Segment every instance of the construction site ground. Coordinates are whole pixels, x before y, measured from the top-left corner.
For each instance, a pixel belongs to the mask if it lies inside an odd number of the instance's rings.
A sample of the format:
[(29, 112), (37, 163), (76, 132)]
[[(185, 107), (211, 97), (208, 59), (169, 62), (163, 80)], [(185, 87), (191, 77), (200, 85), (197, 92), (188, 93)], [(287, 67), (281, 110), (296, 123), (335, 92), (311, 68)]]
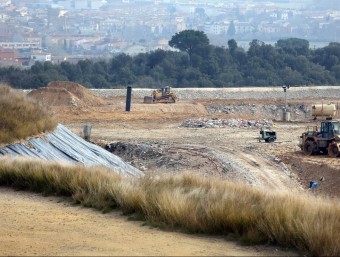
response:
[[(112, 152), (146, 173), (169, 174), (176, 174), (184, 172), (194, 173), (204, 177), (214, 177), (248, 184), (269, 191), (286, 191), (319, 195), (336, 198), (340, 196), (339, 158), (331, 158), (327, 156), (305, 156), (298, 146), (298, 138), (308, 125), (315, 125), (310, 116), (310, 106), (321, 100), (316, 98), (307, 99), (303, 98), (288, 101), (293, 122), (281, 122), (284, 99), (199, 99), (181, 100), (174, 104), (143, 104), (141, 96), (133, 98), (130, 112), (125, 112), (125, 97), (89, 97), (92, 101), (82, 101), (89, 93), (84, 88), (78, 89), (74, 93), (62, 91), (61, 97), (56, 89), (30, 94), (53, 112), (58, 121), (81, 137), (84, 124), (92, 124), (91, 141), (105, 148), (110, 143)], [(118, 213), (102, 214), (96, 211), (72, 206), (68, 203), (57, 198), (43, 198), (39, 196), (1, 188), (1, 215), (0, 225), (3, 229), (0, 235), (1, 242), (0, 251), (3, 255), (156, 255), (232, 255), (255, 256), (294, 255), (294, 253), (266, 246), (256, 247), (245, 247), (235, 243), (227, 242), (223, 238), (167, 232), (145, 226), (141, 222), (129, 221)], [(241, 128), (233, 127), (191, 128), (180, 126), (189, 119), (194, 121), (201, 118), (208, 120), (229, 119), (259, 120), (264, 119), (273, 120), (278, 139), (273, 143), (258, 142), (259, 128), (250, 126)], [(316, 189), (308, 190), (310, 181), (315, 181), (320, 184)], [(60, 97), (58, 102), (53, 103), (54, 97)], [(338, 99), (326, 99), (330, 101)]]
[[(272, 113), (265, 113), (257, 106), (270, 105), (282, 106), (282, 99), (217, 100), (207, 99), (186, 100), (175, 104), (143, 104), (141, 99), (133, 99), (132, 107), (130, 112), (125, 112), (125, 98), (112, 98), (106, 100), (108, 104), (101, 107), (92, 107), (86, 110), (74, 108), (71, 112), (69, 108), (61, 107), (56, 111), (58, 118), (75, 133), (81, 136), (84, 124), (92, 124), (92, 141), (102, 146), (114, 142), (117, 147), (113, 152), (138, 168), (146, 172), (173, 173), (190, 172), (205, 176), (212, 176), (244, 182), (255, 186), (268, 188), (274, 190), (294, 190), (331, 197), (340, 197), (339, 158), (331, 158), (326, 155), (310, 156), (305, 156), (298, 146), (300, 136), (307, 126), (317, 125), (320, 121), (312, 121), (308, 108), (318, 100), (315, 99), (304, 99), (292, 100), (289, 104), (296, 107), (294, 120), (289, 122), (282, 122), (282, 116), (275, 120), (273, 128), (277, 133), (278, 139), (273, 143), (259, 142), (258, 138), (260, 129), (251, 127), (241, 128), (234, 127), (212, 128), (192, 128), (180, 127), (185, 120), (202, 118), (213, 119), (233, 119), (256, 120), (273, 118)], [(212, 105), (234, 106), (244, 106), (242, 112), (229, 114), (221, 113), (210, 113), (206, 110)], [(319, 182), (319, 186), (312, 191), (308, 190), (311, 181)], [(308, 109), (304, 112), (298, 112), (302, 105)], [(333, 102), (337, 99), (327, 99)], [(322, 176), (324, 181), (319, 181)]]
[(0, 222), (1, 229), (0, 234), (0, 256), (7, 256), (298, 256), (295, 252), (281, 249), (277, 247), (263, 246), (249, 246), (241, 245), (236, 242), (228, 241), (223, 237), (202, 235), (187, 234), (162, 230), (148, 226), (144, 226), (141, 221), (128, 220), (126, 216), (122, 216), (118, 211), (104, 214), (94, 210), (73, 205), (67, 200), (54, 197), (44, 197), (36, 194), (15, 191), (11, 189), (0, 188), (0, 213), (1, 217)]

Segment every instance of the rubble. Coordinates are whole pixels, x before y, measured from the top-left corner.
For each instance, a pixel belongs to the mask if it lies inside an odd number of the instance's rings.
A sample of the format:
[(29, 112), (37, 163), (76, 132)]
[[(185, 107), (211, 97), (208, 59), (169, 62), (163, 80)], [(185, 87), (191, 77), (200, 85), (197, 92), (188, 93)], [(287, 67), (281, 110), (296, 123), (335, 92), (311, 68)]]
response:
[[(244, 115), (251, 115), (259, 118), (263, 118), (273, 120), (282, 120), (283, 113), (285, 108), (284, 104), (260, 104), (262, 103), (256, 104), (213, 104), (213, 103), (206, 106), (207, 112), (210, 114), (221, 114)], [(304, 120), (310, 116), (310, 110), (309, 106), (302, 104), (287, 104), (287, 110), (290, 111), (292, 120)]]
[(173, 145), (175, 146), (159, 144), (142, 144), (126, 142), (113, 142), (105, 145), (105, 149), (123, 159), (128, 163), (136, 167), (142, 171), (154, 172), (156, 171), (169, 172), (173, 174), (183, 171), (192, 171), (203, 174), (205, 178), (210, 175), (218, 175), (220, 178), (237, 179), (240, 173), (244, 182), (251, 184), (259, 184), (260, 182), (258, 178), (252, 174), (240, 163), (233, 161), (233, 153), (226, 153), (209, 147), (192, 145)]
[(233, 119), (216, 119), (200, 118), (198, 119), (190, 119), (183, 122), (180, 126), (181, 127), (194, 128), (224, 128), (228, 127), (237, 128), (256, 128), (271, 127), (274, 125), (272, 120), (255, 120)]

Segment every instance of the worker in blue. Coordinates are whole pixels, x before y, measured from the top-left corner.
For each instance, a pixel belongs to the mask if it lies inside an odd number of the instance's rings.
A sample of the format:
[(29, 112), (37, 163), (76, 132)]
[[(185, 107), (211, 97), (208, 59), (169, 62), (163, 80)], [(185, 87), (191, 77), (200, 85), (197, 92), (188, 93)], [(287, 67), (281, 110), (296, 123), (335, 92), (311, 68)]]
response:
[(319, 183), (314, 181), (311, 181), (309, 187), (309, 189), (314, 189), (319, 186)]

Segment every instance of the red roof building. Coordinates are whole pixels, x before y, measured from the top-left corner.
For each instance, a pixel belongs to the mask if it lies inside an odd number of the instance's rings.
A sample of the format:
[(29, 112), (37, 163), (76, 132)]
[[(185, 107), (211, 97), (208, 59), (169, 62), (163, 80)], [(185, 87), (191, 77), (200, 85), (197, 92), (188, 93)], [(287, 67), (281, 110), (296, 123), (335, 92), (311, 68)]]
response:
[(10, 64), (8, 65), (14, 64), (18, 64), (19, 60), (18, 61), (19, 56), (19, 52), (17, 50), (13, 49), (8, 49), (0, 48), (0, 63), (5, 64)]

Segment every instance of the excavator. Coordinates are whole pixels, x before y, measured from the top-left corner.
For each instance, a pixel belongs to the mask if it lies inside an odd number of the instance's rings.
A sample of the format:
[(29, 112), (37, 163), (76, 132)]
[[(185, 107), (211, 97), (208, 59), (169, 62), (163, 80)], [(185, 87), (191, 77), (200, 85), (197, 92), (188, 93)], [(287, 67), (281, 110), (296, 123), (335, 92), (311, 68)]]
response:
[(306, 131), (302, 133), (300, 137), (300, 141), (299, 145), (302, 151), (307, 155), (320, 154), (318, 153), (328, 154), (329, 156), (334, 158), (340, 156), (340, 142), (339, 121), (332, 119), (336, 117), (337, 110), (337, 106), (334, 104), (321, 104), (317, 105), (312, 105), (312, 114), (315, 120), (319, 117), (323, 117), (326, 119), (320, 123), (320, 129), (316, 126), (311, 126), (307, 127)]

